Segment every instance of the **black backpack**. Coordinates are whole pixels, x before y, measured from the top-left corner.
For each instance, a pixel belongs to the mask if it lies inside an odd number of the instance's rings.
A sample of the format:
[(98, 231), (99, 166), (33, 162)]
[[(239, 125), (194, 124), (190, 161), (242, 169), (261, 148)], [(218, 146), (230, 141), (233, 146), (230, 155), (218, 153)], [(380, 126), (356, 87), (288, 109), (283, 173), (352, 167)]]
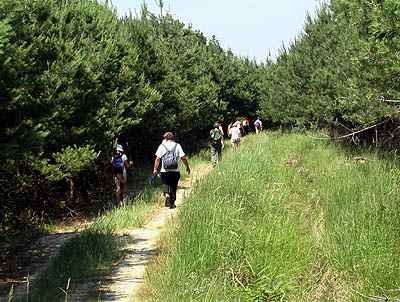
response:
[(175, 151), (177, 144), (175, 144), (173, 148), (170, 150), (163, 144), (162, 144), (166, 150), (166, 152), (162, 158), (164, 169), (177, 169), (178, 165), (178, 159)]

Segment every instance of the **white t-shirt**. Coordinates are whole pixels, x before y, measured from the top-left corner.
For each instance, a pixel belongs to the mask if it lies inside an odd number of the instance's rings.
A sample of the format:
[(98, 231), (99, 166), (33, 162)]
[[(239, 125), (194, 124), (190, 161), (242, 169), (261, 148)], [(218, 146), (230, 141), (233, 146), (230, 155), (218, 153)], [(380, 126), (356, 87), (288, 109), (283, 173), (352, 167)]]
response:
[(240, 131), (239, 126), (235, 126), (237, 127), (231, 127), (230, 132), (231, 136), (231, 140), (235, 140), (233, 141), (240, 139), (239, 135), (240, 133)]
[(223, 137), (224, 133), (222, 126), (218, 126), (218, 128), (221, 132)]
[[(121, 157), (124, 164), (123, 163), (124, 171), (123, 169), (123, 174), (126, 174), (126, 170), (125, 161), (129, 160), (128, 159), (126, 155), (124, 154), (122, 154)], [(111, 165), (113, 163), (114, 157), (112, 157), (110, 161)]]
[(167, 147), (169, 151), (170, 150), (174, 147), (175, 143), (177, 145), (175, 149), (176, 154), (178, 159), (185, 156), (185, 154), (180, 144), (172, 141), (169, 141), (163, 140), (162, 144), (160, 144), (155, 154), (157, 157), (161, 158), (161, 162), (162, 164), (160, 172), (169, 172), (173, 171), (180, 172), (179, 161), (179, 159), (178, 161), (178, 167), (175, 169), (165, 169), (162, 161), (162, 157), (163, 157), (167, 150), (164, 148)]

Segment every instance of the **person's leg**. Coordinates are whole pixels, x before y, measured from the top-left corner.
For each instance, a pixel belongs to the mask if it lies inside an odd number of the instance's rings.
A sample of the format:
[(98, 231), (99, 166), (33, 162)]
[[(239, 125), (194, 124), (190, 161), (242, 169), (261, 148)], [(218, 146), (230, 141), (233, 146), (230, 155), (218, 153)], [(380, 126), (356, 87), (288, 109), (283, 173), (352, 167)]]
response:
[(126, 182), (122, 182), (121, 185), (121, 201), (122, 203), (125, 199), (126, 195)]
[(217, 151), (218, 155), (218, 164), (221, 160), (222, 156), (222, 146), (220, 146)]
[(120, 180), (118, 176), (119, 175), (114, 175), (114, 180), (116, 188), (115, 192), (116, 194), (116, 200), (117, 206), (120, 202), (120, 195), (121, 193)]
[[(178, 172), (166, 172), (164, 176), (164, 178), (161, 173), (161, 179), (165, 178), (164, 179), (163, 184), (163, 189), (164, 195), (168, 194), (169, 196), (169, 207), (171, 208), (175, 208), (176, 192), (178, 188), (178, 184), (180, 176), (182, 175)], [(166, 201), (166, 206), (168, 206)]]
[(170, 206), (170, 201), (171, 195), (170, 191), (171, 191), (169, 183), (168, 174), (170, 173), (165, 172), (161, 172), (162, 189), (164, 197), (165, 197), (165, 206), (168, 207)]
[(212, 165), (215, 166), (216, 164), (217, 153), (217, 149), (213, 146), (211, 146), (211, 155)]
[(174, 208), (176, 207), (175, 203), (176, 199), (176, 195), (178, 184), (180, 177), (180, 173), (178, 172), (169, 172), (171, 173), (170, 178), (170, 183), (169, 183), (171, 190), (170, 189), (171, 195), (170, 204), (170, 208)]
[(121, 185), (122, 189), (121, 191), (122, 195), (121, 199), (122, 197), (122, 202), (123, 202), (126, 196), (127, 179), (127, 177), (126, 173), (123, 173), (121, 176)]
[(240, 143), (240, 138), (238, 138), (235, 143), (236, 143), (236, 148), (239, 147)]

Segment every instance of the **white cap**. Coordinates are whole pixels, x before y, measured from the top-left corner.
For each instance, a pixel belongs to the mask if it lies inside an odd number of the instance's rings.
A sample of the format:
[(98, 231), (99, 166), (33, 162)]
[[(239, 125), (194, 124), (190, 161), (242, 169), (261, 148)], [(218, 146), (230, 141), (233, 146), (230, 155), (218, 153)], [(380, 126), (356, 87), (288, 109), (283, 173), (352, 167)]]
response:
[(116, 149), (116, 151), (120, 151), (123, 152), (123, 147), (121, 145), (117, 144)]

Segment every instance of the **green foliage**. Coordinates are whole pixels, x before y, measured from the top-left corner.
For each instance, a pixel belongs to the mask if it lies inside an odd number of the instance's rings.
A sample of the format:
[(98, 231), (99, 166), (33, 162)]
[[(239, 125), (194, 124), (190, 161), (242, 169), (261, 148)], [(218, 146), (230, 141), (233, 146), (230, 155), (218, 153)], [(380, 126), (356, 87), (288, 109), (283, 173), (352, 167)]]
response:
[[(283, 47), (275, 62), (271, 62), (266, 73), (268, 85), (262, 88), (264, 98), (260, 105), (263, 118), (283, 125), (314, 126), (345, 131), (358, 130), (384, 121), (398, 123), (399, 112), (394, 104), (383, 101), (387, 99), (398, 99), (399, 84), (398, 73), (398, 54), (399, 42), (396, 34), (399, 30), (399, 5), (393, 1), (360, 1), (334, 0), (327, 4), (323, 4), (317, 11), (315, 19), (308, 16), (303, 27), (303, 31), (287, 48)], [(393, 135), (386, 131), (390, 126), (380, 131), (380, 135), (393, 141)], [(377, 138), (366, 138), (370, 141)]]
[(80, 172), (85, 169), (93, 170), (94, 163), (97, 158), (100, 154), (100, 152), (96, 152), (89, 147), (91, 146), (81, 147), (77, 147), (75, 144), (74, 147), (68, 147), (52, 155), (56, 164), (52, 164), (47, 162), (41, 162), (40, 165), (36, 167), (39, 172), (43, 175), (50, 181), (57, 181), (63, 179), (71, 179)]

